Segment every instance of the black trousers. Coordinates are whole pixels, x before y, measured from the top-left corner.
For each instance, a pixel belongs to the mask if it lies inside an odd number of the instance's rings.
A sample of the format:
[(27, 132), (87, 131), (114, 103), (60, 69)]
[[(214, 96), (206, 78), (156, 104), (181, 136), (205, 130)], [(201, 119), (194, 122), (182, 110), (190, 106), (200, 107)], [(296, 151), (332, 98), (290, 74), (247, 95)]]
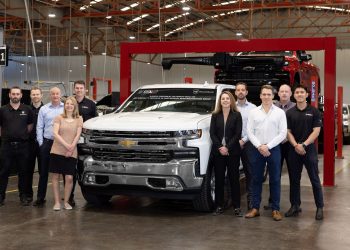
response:
[(300, 183), (302, 170), (304, 164), (307, 171), (312, 186), (315, 203), (318, 208), (322, 208), (324, 205), (322, 188), (319, 176), (317, 152), (316, 147), (313, 143), (306, 148), (306, 154), (302, 156), (296, 153), (294, 148), (290, 146), (288, 157), (289, 165), (290, 187), (290, 201), (291, 205), (299, 205), (299, 207), (301, 203), (300, 194)]
[(53, 140), (45, 139), (44, 138), (43, 143), (40, 147), (40, 160), (41, 164), (39, 166), (39, 182), (38, 186), (37, 199), (45, 199), (46, 195), (48, 181), (49, 169), (50, 153), (53, 142)]
[(27, 179), (26, 175), (28, 171), (27, 172), (28, 153), (29, 155), (28, 148), (28, 142), (11, 142), (3, 141), (1, 144), (1, 155), (0, 178), (0, 194), (4, 199), (6, 196), (6, 190), (8, 183), (8, 179), (11, 169), (17, 166), (18, 174), (18, 184), (19, 196), (21, 197), (26, 195), (28, 191), (26, 189), (27, 185), (26, 183)]
[(214, 158), (215, 182), (215, 203), (218, 208), (218, 206), (223, 207), (224, 205), (224, 197), (225, 175), (227, 169), (227, 175), (230, 183), (232, 203), (234, 208), (240, 208), (240, 193), (239, 170), (240, 161), (239, 155), (228, 155), (230, 156), (215, 155)]
[(29, 143), (29, 153), (28, 162), (27, 175), (26, 173), (27, 179), (27, 183), (26, 181), (27, 186), (26, 189), (28, 193), (27, 192), (27, 196), (32, 198), (33, 196), (33, 190), (32, 186), (33, 182), (33, 177), (36, 161), (38, 162), (38, 169), (42, 168), (41, 167), (40, 154), (39, 145), (37, 141), (35, 140), (30, 140)]
[(243, 169), (245, 176), (246, 187), (247, 197), (248, 208), (251, 208), (252, 193), (252, 189), (251, 184), (252, 177), (251, 170), (252, 172), (252, 167), (250, 159), (251, 151), (254, 146), (249, 141), (245, 143), (243, 148), (241, 152), (241, 160), (243, 165)]

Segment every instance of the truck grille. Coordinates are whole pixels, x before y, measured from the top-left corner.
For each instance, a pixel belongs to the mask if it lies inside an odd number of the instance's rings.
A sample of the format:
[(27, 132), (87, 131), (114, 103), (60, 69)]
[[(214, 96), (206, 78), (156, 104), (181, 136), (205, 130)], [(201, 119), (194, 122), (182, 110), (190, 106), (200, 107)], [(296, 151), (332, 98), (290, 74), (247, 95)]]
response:
[(174, 136), (173, 132), (167, 131), (161, 132), (163, 131), (140, 131), (134, 131), (136, 132), (130, 131), (111, 131), (97, 130), (93, 130), (89, 133), (91, 133), (91, 138), (92, 140), (101, 138), (105, 137), (114, 138), (165, 138), (174, 137)]
[(93, 149), (93, 158), (97, 160), (110, 161), (122, 161), (129, 162), (127, 161), (140, 162), (167, 162), (171, 160), (172, 156), (172, 152), (164, 150), (120, 150), (108, 149), (105, 148), (101, 149)]

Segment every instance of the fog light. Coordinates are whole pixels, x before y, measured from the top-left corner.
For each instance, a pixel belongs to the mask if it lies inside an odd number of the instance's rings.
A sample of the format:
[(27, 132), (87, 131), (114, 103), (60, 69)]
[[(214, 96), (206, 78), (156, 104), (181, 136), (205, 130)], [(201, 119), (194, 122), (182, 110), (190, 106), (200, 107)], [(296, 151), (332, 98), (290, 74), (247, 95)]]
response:
[(96, 181), (96, 179), (94, 175), (87, 175), (86, 178), (87, 183), (95, 183)]
[(166, 179), (166, 187), (172, 189), (182, 190), (183, 189), (181, 183), (176, 179)]

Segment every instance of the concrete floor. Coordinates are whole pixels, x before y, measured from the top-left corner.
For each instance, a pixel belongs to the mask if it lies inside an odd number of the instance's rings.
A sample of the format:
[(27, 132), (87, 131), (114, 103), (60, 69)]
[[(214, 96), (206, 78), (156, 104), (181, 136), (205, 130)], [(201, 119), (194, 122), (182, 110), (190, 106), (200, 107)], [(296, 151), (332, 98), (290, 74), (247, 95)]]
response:
[[(210, 214), (194, 212), (190, 202), (148, 199), (147, 198), (114, 197), (111, 206), (102, 208), (87, 206), (77, 187), (77, 207), (71, 211), (63, 211), (56, 212), (52, 211), (53, 202), (51, 185), (48, 189), (47, 205), (43, 208), (30, 207), (21, 207), (19, 203), (18, 194), (15, 188), (17, 180), (15, 176), (11, 178), (5, 206), (0, 207), (0, 249), (135, 249), (280, 249), (303, 249), (332, 249), (336, 250), (349, 249), (350, 239), (349, 215), (350, 211), (350, 164), (350, 145), (344, 148), (345, 160), (336, 160), (336, 188), (324, 188), (325, 202), (325, 221), (314, 221), (315, 209), (312, 192), (307, 176), (303, 176), (302, 187), (302, 207), (303, 211), (298, 218), (285, 218), (279, 222), (272, 221), (270, 211), (263, 211), (260, 217), (252, 219), (238, 218), (234, 217), (231, 210), (227, 210), (223, 215), (214, 217)], [(289, 207), (289, 189), (287, 173), (283, 173), (282, 180), (281, 211), (285, 212)], [(267, 185), (264, 185), (264, 200), (267, 200), (268, 192)], [(247, 204), (242, 196), (242, 204)]]

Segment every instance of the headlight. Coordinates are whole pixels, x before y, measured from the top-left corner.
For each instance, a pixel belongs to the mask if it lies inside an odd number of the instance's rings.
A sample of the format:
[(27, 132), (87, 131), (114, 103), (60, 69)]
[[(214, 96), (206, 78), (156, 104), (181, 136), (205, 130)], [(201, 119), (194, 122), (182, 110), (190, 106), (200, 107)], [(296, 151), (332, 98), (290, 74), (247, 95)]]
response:
[(197, 129), (193, 130), (185, 130), (175, 131), (174, 136), (177, 137), (182, 137), (188, 139), (196, 139), (200, 138), (202, 134), (202, 130), (200, 129)]

